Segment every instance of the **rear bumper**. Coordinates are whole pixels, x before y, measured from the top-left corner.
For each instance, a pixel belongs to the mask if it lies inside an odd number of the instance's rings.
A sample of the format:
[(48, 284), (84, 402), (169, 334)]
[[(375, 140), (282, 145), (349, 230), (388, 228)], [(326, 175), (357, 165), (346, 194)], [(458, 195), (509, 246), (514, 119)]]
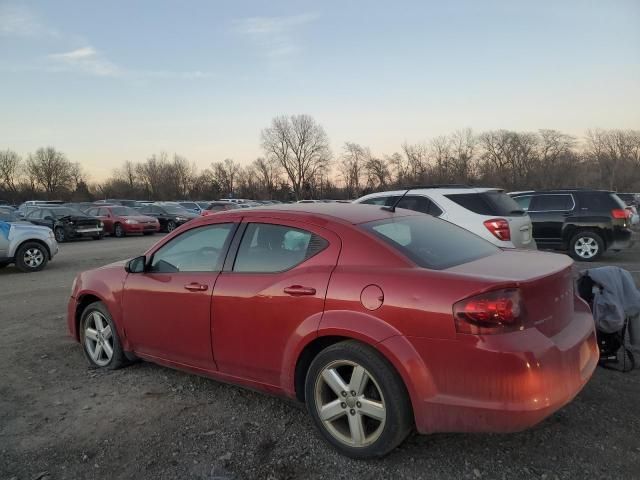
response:
[[(576, 299), (574, 317), (564, 329), (550, 338), (533, 328), (507, 334), (481, 336), (461, 335), (455, 340), (438, 340), (413, 337), (409, 339), (429, 370), (434, 394), (427, 398), (412, 398), (417, 429), (420, 433), (443, 432), (511, 432), (523, 430), (538, 423), (571, 401), (589, 380), (597, 365), (598, 353), (593, 319), (587, 305)], [(414, 387), (413, 391), (425, 391)]]
[(632, 235), (633, 233), (631, 229), (623, 228), (614, 228), (612, 237), (611, 242), (608, 246), (608, 249), (615, 250), (620, 250), (629, 248), (633, 246)]

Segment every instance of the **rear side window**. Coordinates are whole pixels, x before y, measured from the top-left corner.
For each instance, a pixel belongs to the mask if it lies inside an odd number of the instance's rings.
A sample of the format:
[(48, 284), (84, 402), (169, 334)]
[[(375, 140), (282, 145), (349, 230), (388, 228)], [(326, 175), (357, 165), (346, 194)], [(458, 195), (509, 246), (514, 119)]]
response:
[(378, 205), (385, 206), (386, 202), (389, 197), (376, 197), (374, 198), (370, 198), (361, 202), (359, 202), (363, 204)]
[(500, 252), (499, 248), (464, 229), (445, 221), (428, 216), (412, 216), (406, 217), (387, 219), (362, 224), (361, 227), (371, 232), (383, 241), (399, 251), (421, 267), (439, 270), (448, 268), (482, 258)]
[(521, 208), (526, 211), (529, 210), (530, 205), (532, 196), (528, 195), (528, 196), (515, 197), (514, 199), (516, 202), (520, 207)]
[(572, 195), (568, 194), (543, 194), (539, 195), (534, 195), (530, 205), (529, 211), (572, 211), (575, 205)]
[(479, 193), (474, 192), (444, 195), (447, 198), (466, 209), (477, 214), (487, 216), (511, 216), (522, 215), (525, 213), (515, 200), (503, 192), (499, 191), (488, 191)]
[(250, 223), (247, 227), (242, 239), (234, 265), (233, 271), (238, 272), (273, 273), (285, 271), (292, 268), (318, 253), (327, 247), (328, 243), (325, 239), (311, 232), (293, 227), (281, 225), (254, 223)]
[[(428, 198), (420, 195), (407, 195), (398, 203), (397, 208), (402, 208), (427, 214), (434, 216), (440, 216), (444, 212)], [(400, 196), (396, 195), (395, 196), (383, 197), (378, 197), (366, 200), (360, 203), (386, 206), (393, 206)]]

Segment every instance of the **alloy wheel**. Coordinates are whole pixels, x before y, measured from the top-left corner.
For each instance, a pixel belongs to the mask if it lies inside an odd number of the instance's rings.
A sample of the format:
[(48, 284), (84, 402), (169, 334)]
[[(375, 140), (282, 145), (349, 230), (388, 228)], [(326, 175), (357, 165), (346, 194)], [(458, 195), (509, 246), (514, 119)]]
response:
[(383, 432), (386, 418), (386, 409), (384, 397), (378, 384), (369, 371), (362, 366), (352, 361), (339, 360), (330, 363), (324, 368), (316, 380), (315, 387), (315, 403), (319, 417), (327, 431), (337, 440), (351, 447), (365, 447), (375, 442)]
[(599, 245), (595, 239), (591, 237), (581, 237), (575, 242), (574, 249), (578, 256), (584, 259), (590, 259), (597, 255), (599, 249)]
[(99, 366), (105, 366), (109, 364), (113, 356), (114, 344), (114, 340), (112, 328), (107, 319), (99, 312), (94, 310), (89, 315), (85, 321), (85, 331), (84, 329), (85, 345), (88, 353), (95, 364)]
[(61, 228), (56, 228), (54, 232), (55, 237), (57, 242), (64, 242), (65, 238), (65, 234), (63, 229)]
[(172, 221), (169, 221), (167, 225), (167, 230), (168, 232), (172, 232), (176, 228), (176, 224)]
[(35, 248), (30, 248), (25, 251), (23, 256), (23, 260), (25, 265), (32, 269), (36, 269), (38, 267), (43, 263), (44, 259), (44, 254), (41, 249)]

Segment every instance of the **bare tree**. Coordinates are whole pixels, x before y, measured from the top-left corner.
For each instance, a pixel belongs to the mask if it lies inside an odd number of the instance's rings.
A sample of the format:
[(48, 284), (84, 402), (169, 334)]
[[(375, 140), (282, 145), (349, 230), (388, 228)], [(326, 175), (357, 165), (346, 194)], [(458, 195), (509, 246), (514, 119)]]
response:
[(280, 164), (272, 157), (267, 159), (260, 157), (253, 162), (253, 168), (264, 188), (268, 197), (272, 198), (276, 190), (278, 184), (280, 183), (282, 170)]
[(44, 189), (48, 195), (56, 193), (60, 193), (61, 190), (69, 188), (72, 181), (72, 165), (66, 158), (63, 153), (59, 152), (52, 147), (39, 148), (34, 154), (30, 155), (27, 164), (27, 169), (31, 178)]
[(361, 189), (361, 181), (365, 164), (371, 156), (369, 149), (355, 143), (347, 142), (344, 145), (343, 150), (338, 167), (339, 172), (345, 185), (347, 198), (355, 198), (359, 196)]
[(153, 198), (159, 200), (164, 199), (165, 191), (165, 187), (167, 180), (167, 174), (168, 156), (164, 151), (157, 155), (155, 153), (143, 163), (137, 165), (136, 172), (147, 192), (149, 198)]
[(370, 157), (365, 164), (365, 169), (367, 176), (367, 182), (369, 187), (373, 189), (385, 189), (390, 176), (389, 170), (385, 162), (378, 158)]
[(216, 181), (220, 186), (224, 195), (228, 196), (232, 196), (234, 193), (235, 182), (240, 172), (240, 165), (235, 162), (231, 159), (227, 158), (222, 162), (216, 162), (212, 164), (213, 174)]
[(405, 142), (402, 146), (402, 149), (406, 157), (408, 169), (408, 174), (410, 178), (411, 182), (421, 182), (428, 169), (428, 147), (424, 144), (416, 144), (412, 145)]
[(188, 197), (191, 191), (196, 173), (196, 168), (195, 164), (189, 163), (187, 159), (175, 153), (170, 167), (174, 184), (173, 188), (178, 198), (184, 199)]
[(7, 190), (15, 195), (18, 191), (22, 161), (19, 155), (15, 152), (8, 149), (0, 152), (0, 186)]
[(471, 177), (472, 173), (475, 152), (477, 143), (477, 139), (470, 128), (459, 130), (453, 133), (451, 137), (452, 158), (451, 159), (452, 164), (451, 167), (454, 178), (456, 182), (467, 183)]
[(304, 186), (309, 184), (319, 171), (327, 168), (331, 159), (331, 153), (328, 138), (324, 130), (310, 115), (293, 115), (289, 117), (281, 116), (273, 119), (270, 127), (264, 129), (261, 134), (261, 142), (267, 158), (276, 160), (283, 168), (289, 178), (296, 198), (301, 199)]

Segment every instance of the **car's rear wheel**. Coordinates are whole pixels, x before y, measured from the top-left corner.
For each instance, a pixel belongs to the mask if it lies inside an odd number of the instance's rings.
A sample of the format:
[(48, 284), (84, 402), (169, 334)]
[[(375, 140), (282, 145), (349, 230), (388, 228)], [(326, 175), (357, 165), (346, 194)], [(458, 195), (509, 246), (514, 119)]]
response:
[(61, 243), (66, 241), (66, 236), (63, 228), (61, 227), (56, 227), (54, 230), (54, 235), (57, 242)]
[(126, 234), (121, 224), (117, 223), (114, 227), (114, 236), (118, 238), (121, 238), (125, 236)]
[(323, 438), (341, 453), (353, 458), (368, 458), (386, 455), (404, 440), (412, 427), (412, 411), (406, 388), (394, 368), (373, 348), (355, 341), (346, 341), (329, 346), (314, 359), (307, 374), (305, 386), (305, 397), (308, 409)]
[(176, 229), (176, 223), (173, 221), (169, 221), (166, 228), (169, 233)]
[(15, 260), (15, 264), (18, 269), (24, 272), (33, 272), (42, 270), (46, 265), (48, 261), (48, 252), (41, 244), (34, 242), (28, 242), (19, 247), (16, 253)]
[(95, 367), (110, 369), (116, 369), (126, 365), (127, 360), (120, 343), (117, 330), (110, 314), (105, 306), (102, 302), (96, 302), (87, 306), (82, 314), (80, 325), (81, 325), (81, 339), (85, 355), (90, 364)]
[(570, 242), (570, 254), (575, 260), (582, 261), (595, 261), (601, 256), (605, 249), (604, 246), (604, 242), (601, 236), (595, 232), (587, 230), (579, 232), (573, 236)]

